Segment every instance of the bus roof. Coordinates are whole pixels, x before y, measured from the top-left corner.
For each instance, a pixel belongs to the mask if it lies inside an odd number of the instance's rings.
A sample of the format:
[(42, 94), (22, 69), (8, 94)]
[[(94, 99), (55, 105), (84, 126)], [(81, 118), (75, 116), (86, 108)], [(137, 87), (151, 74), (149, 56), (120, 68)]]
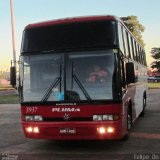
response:
[(34, 28), (39, 27), (43, 27), (52, 25), (65, 24), (71, 23), (82, 22), (95, 21), (110, 20), (119, 20), (116, 16), (110, 15), (102, 15), (100, 16), (88, 16), (78, 17), (66, 18), (53, 20), (41, 22), (27, 25), (25, 28), (26, 29)]

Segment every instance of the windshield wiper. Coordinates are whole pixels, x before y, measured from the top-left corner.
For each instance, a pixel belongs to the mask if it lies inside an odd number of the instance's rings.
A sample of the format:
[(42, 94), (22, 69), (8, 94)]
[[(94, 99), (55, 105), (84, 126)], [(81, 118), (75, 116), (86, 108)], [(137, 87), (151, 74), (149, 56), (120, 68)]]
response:
[(60, 82), (60, 93), (61, 91), (61, 82), (62, 76), (61, 78), (62, 72), (62, 65), (60, 65), (60, 76), (56, 78), (50, 86), (45, 94), (42, 99), (41, 102), (46, 102), (51, 94), (53, 89), (57, 87)]
[(57, 87), (57, 85), (61, 82), (61, 78), (59, 77), (57, 77), (53, 82), (43, 97), (41, 101), (42, 102), (43, 102), (47, 101), (52, 92), (53, 89)]
[[(74, 73), (74, 69), (73, 68), (74, 66), (72, 62), (72, 79), (76, 80), (75, 81), (78, 85), (81, 90), (85, 96), (87, 100), (92, 100), (90, 96), (87, 91), (86, 91), (84, 87), (78, 78)], [(72, 85), (73, 85), (73, 81), (72, 80)]]

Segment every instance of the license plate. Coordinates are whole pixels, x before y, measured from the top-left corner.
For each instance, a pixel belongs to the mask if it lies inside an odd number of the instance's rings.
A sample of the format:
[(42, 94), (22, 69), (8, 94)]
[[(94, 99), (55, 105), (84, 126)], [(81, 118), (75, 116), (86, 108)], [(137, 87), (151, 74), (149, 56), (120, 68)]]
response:
[(63, 134), (75, 134), (76, 132), (76, 128), (60, 128), (60, 133)]

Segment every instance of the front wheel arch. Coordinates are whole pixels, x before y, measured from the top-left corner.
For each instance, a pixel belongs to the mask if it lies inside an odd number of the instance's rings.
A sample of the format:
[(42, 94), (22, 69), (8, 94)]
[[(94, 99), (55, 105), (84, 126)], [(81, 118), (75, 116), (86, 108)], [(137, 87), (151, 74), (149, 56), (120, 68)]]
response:
[(127, 109), (127, 131), (130, 132), (132, 127), (132, 104), (130, 100), (129, 105)]
[(127, 127), (126, 133), (122, 139), (123, 140), (128, 140), (128, 138), (129, 138), (132, 127), (132, 103), (133, 102), (129, 101), (127, 109), (127, 115), (125, 116), (127, 116), (126, 120), (127, 118), (126, 126), (127, 124), (126, 129)]
[(147, 99), (146, 92), (144, 92), (143, 97), (143, 108), (141, 113), (140, 114), (140, 115), (142, 118), (145, 114), (146, 103)]

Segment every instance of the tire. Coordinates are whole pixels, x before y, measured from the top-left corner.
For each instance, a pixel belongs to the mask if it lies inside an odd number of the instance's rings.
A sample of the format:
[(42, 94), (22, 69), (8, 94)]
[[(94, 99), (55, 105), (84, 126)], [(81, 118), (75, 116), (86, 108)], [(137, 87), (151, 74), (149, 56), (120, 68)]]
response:
[(140, 115), (140, 117), (143, 117), (145, 114), (146, 102), (146, 97), (144, 95), (143, 100), (143, 109)]
[(128, 138), (129, 138), (132, 127), (132, 112), (131, 108), (128, 107), (127, 114), (127, 129), (128, 133), (126, 133), (126, 135), (121, 139), (124, 140), (128, 140)]
[(127, 128), (128, 132), (130, 132), (132, 128), (132, 113), (130, 108), (128, 108), (127, 115)]

